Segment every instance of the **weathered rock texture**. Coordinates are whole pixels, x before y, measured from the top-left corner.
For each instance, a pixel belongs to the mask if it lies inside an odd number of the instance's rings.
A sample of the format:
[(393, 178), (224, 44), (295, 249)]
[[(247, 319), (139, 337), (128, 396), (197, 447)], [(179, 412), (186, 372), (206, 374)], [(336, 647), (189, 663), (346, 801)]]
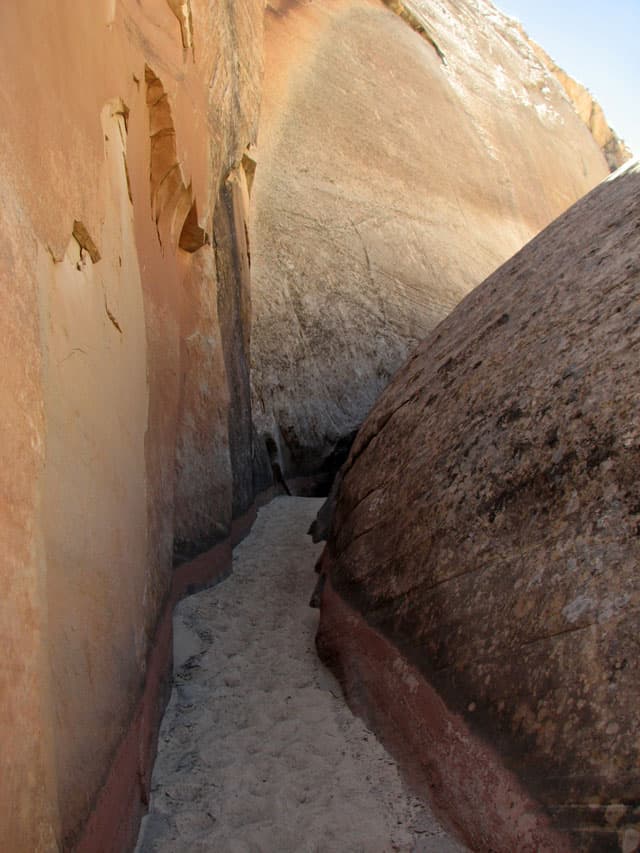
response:
[[(327, 575), (319, 640), (321, 651), (337, 665), (354, 702), (420, 760), (440, 805), (453, 810), (471, 845), (480, 850), (637, 850), (640, 846), (640, 652), (638, 626), (640, 607), (640, 167), (636, 165), (593, 191), (480, 286), (422, 343), (379, 400), (359, 434), (343, 472), (343, 482), (323, 565)], [(534, 797), (567, 841), (558, 841), (527, 798)]]
[[(560, 68), (546, 52), (532, 39), (527, 40), (538, 57), (558, 80), (579, 116), (589, 129), (604, 154), (611, 171), (615, 171), (633, 156), (629, 148), (609, 125), (601, 106), (584, 86), (572, 78), (564, 69)], [(523, 36), (527, 38), (523, 30)]]
[[(0, 236), (0, 346), (3, 377), (0, 386), (0, 439), (3, 450), (0, 514), (3, 593), (0, 618), (3, 663), (0, 678), (0, 848), (17, 853), (73, 847), (132, 719), (144, 683), (149, 648), (170, 586), (173, 542), (202, 545), (226, 534), (232, 518), (252, 501), (240, 460), (251, 459), (248, 379), (239, 386), (228, 365), (241, 375), (249, 323), (244, 294), (246, 196), (241, 159), (256, 133), (261, 69), (263, 4), (258, 0), (222, 4), (205, 0), (106, 0), (87, 4), (26, 2), (2, 5), (0, 13), (2, 127), (0, 153), (3, 196)], [(144, 776), (161, 703), (156, 693), (143, 723), (144, 741), (133, 747), (131, 789), (139, 813), (148, 783)], [(129, 812), (115, 815), (100, 839), (100, 849), (127, 849)]]
[(604, 158), (554, 78), (539, 61), (515, 24), (486, 2), (414, 3), (413, 26), (376, 0), (323, 0), (311, 4), (273, 0), (267, 3), (265, 84), (252, 212), (253, 333), (252, 346), (254, 417), (263, 445), (268, 436), (274, 442), (282, 468), (288, 475), (320, 469), (358, 426), (386, 382), (411, 349), (474, 286), (608, 173)]
[[(0, 65), (2, 217), (0, 232), (0, 443), (5, 453), (0, 476), (0, 536), (4, 590), (0, 626), (4, 665), (0, 674), (0, 848), (16, 853), (55, 849), (126, 850), (148, 789), (148, 774), (168, 670), (170, 607), (180, 594), (226, 564), (229, 546), (220, 543), (276, 471), (318, 469), (337, 447), (336, 457), (406, 349), (488, 271), (603, 175), (606, 164), (564, 99), (557, 99), (528, 49), (502, 41), (484, 9), (438, 7), (438, 42), (448, 59), (379, 2), (360, 0), (269, 6), (269, 103), (262, 132), (265, 173), (256, 210), (259, 233), (250, 246), (249, 199), (257, 190), (255, 150), (261, 85), (264, 6), (262, 0), (98, 0), (92, 3), (25, 1), (0, 6)], [(250, 402), (251, 264), (258, 272), (255, 372), (262, 451), (256, 454)], [(214, 543), (221, 555), (172, 575), (171, 566)]]

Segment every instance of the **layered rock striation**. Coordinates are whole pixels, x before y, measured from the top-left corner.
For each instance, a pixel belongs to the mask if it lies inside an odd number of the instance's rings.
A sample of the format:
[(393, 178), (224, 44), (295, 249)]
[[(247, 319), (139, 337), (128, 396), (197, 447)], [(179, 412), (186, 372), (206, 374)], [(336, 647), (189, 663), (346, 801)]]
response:
[(411, 773), (449, 815), (475, 850), (638, 850), (640, 843), (640, 755), (636, 733), (640, 726), (640, 648), (638, 644), (640, 535), (640, 168), (636, 163), (573, 207), (472, 293), (419, 347), (380, 398), (360, 432), (342, 472), (342, 485), (322, 566), (326, 576), (318, 641), (321, 652), (339, 671), (352, 702), (404, 756)]
[(446, 315), (467, 292), (608, 173), (604, 158), (553, 76), (540, 61), (516, 24), (487, 3), (381, 3), (374, 0), (338, 0), (310, 4), (269, 0), (265, 22), (265, 80), (252, 208), (253, 321), (251, 350), (254, 417), (263, 453), (267, 444), (288, 476), (332, 466), (382, 389), (416, 343)]

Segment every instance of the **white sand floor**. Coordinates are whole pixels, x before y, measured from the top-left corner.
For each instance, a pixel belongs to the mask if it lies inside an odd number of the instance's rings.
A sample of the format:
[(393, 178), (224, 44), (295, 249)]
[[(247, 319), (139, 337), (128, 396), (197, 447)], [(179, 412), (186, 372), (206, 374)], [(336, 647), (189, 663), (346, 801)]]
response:
[(306, 532), (322, 500), (281, 497), (261, 510), (249, 537), (234, 550), (233, 574), (218, 586), (183, 600), (176, 609), (174, 687), (161, 729), (158, 755), (153, 775), (150, 811), (142, 824), (137, 853), (364, 853), (403, 851), (414, 853), (448, 853), (463, 849), (446, 834), (423, 804), (405, 792), (394, 761), (360, 720), (351, 715), (338, 685), (317, 658), (313, 642), (319, 613), (307, 606), (316, 578), (312, 568), (323, 546), (313, 545)]

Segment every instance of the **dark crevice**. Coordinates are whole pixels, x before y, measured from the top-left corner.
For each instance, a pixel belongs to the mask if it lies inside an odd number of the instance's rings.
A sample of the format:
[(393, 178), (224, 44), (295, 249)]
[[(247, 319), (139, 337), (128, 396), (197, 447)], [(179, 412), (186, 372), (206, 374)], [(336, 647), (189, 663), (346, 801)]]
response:
[(123, 334), (123, 330), (117, 320), (113, 314), (110, 310), (107, 303), (106, 297), (104, 302), (106, 315), (112, 324), (117, 330), (121, 334)]

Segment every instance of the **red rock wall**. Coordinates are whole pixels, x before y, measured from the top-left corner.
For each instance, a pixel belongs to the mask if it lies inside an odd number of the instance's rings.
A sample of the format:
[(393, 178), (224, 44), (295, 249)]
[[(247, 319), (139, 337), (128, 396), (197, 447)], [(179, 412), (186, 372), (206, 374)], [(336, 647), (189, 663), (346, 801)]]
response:
[[(98, 0), (94, 3), (25, 1), (0, 8), (1, 173), (3, 192), (0, 237), (0, 442), (5, 452), (0, 509), (1, 579), (6, 592), (0, 616), (5, 662), (1, 671), (0, 848), (17, 853), (64, 848), (117, 849), (131, 833), (144, 794), (168, 656), (150, 653), (155, 640), (168, 650), (166, 603), (173, 601), (172, 553), (185, 558), (222, 539), (253, 500), (253, 460), (249, 366), (250, 288), (249, 204), (261, 87), (263, 7), (261, 0)], [(599, 152), (585, 151), (585, 170), (568, 168), (566, 182), (547, 181), (551, 198), (543, 219), (565, 205), (600, 173)], [(406, 50), (437, 74), (433, 56), (379, 3), (354, 3), (367, 17), (365, 47), (381, 14)], [(513, 248), (530, 234), (510, 212), (507, 245)], [(479, 213), (477, 221), (504, 232), (504, 217)], [(413, 335), (416, 327), (409, 301), (400, 311)], [(479, 267), (503, 258), (489, 246)], [(470, 279), (455, 272), (455, 299)], [(120, 822), (104, 819), (115, 802), (122, 811)], [(465, 138), (475, 152), (474, 127), (465, 120)], [(469, 157), (465, 143), (456, 147), (459, 166)], [(366, 340), (370, 329), (358, 319), (358, 340)], [(452, 209), (445, 180), (439, 203)], [(304, 29), (307, 43), (317, 34), (313, 20)], [(300, 306), (291, 298), (283, 311), (286, 318)], [(285, 354), (292, 336), (277, 334)], [(386, 99), (387, 115), (395, 115), (395, 99)], [(324, 260), (309, 240), (307, 255)], [(322, 45), (332, 41), (324, 20)], [(450, 109), (448, 89), (438, 102)], [(140, 739), (140, 755), (130, 752)]]
[[(5, 456), (0, 521), (4, 598), (0, 622), (6, 663), (1, 674), (0, 848), (17, 853), (73, 847), (129, 729), (148, 674), (150, 647), (170, 588), (173, 542), (201, 547), (228, 534), (234, 503), (229, 446), (229, 391), (224, 347), (235, 346), (236, 326), (223, 336), (218, 311), (218, 272), (238, 250), (235, 235), (218, 247), (213, 222), (219, 194), (255, 137), (260, 87), (263, 9), (260, 0), (220, 4), (208, 0), (78, 3), (26, 1), (0, 10), (2, 127), (0, 153), (3, 195), (0, 257), (3, 379), (0, 429)], [(139, 749), (148, 752), (152, 724)]]

